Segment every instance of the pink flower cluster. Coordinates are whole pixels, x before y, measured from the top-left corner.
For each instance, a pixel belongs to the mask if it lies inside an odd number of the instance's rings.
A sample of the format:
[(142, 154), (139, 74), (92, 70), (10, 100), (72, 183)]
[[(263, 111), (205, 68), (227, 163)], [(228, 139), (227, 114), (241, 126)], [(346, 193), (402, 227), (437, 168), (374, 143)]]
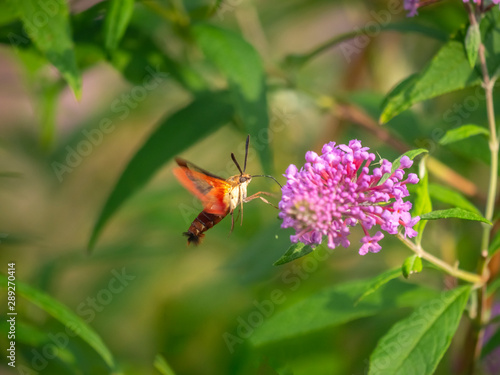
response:
[[(419, 217), (411, 218), (410, 211), (412, 204), (402, 198), (409, 196), (406, 183), (418, 183), (418, 177), (411, 172), (404, 181), (404, 171), (414, 163), (406, 156), (401, 159), (399, 168), (392, 172), (392, 162), (382, 159), (379, 167), (374, 168), (370, 175), (369, 164), (375, 160), (375, 155), (368, 152), (369, 148), (362, 146), (359, 140), (351, 140), (348, 145), (331, 142), (323, 146), (321, 156), (312, 151), (307, 152), (305, 158), (307, 162), (300, 170), (293, 164), (288, 167), (285, 175), (287, 182), (282, 189), (282, 198), (279, 204), (280, 212), (279, 217), (283, 219), (282, 228), (294, 228), (296, 233), (290, 237), (292, 242), (301, 242), (308, 245), (320, 244), (326, 235), (328, 242), (328, 247), (332, 249), (339, 245), (347, 247), (351, 244), (347, 238), (352, 227), (359, 223), (366, 235), (360, 241), (362, 245), (358, 253), (364, 255), (369, 252), (377, 253), (382, 248), (378, 243), (384, 236), (379, 230), (371, 237), (368, 231), (377, 225), (389, 234), (397, 234), (400, 224), (405, 230), (405, 236), (414, 237), (417, 233), (412, 227), (419, 221)], [(384, 175), (388, 178), (381, 182)]]

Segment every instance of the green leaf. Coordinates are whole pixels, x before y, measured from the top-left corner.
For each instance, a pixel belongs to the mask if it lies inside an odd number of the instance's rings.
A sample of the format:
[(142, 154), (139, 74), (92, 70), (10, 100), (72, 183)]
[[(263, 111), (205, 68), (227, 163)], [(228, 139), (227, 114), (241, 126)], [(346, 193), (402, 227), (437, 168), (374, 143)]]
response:
[(77, 99), (81, 98), (82, 83), (81, 74), (77, 66), (71, 32), (69, 17), (68, 6), (66, 1), (41, 0), (36, 1), (28, 0), (11, 0), (16, 6), (21, 16), (24, 28), (30, 38), (36, 46), (46, 57), (60, 72), (73, 91)]
[(428, 186), (430, 197), (441, 202), (450, 204), (456, 207), (464, 209), (479, 214), (481, 214), (479, 210), (469, 201), (462, 195), (458, 192), (450, 188), (441, 185), (435, 184), (429, 184), (429, 188)]
[(438, 364), (448, 348), (457, 329), (470, 292), (470, 287), (467, 286), (442, 293), (440, 297), (428, 301), (421, 306), (407, 318), (396, 323), (378, 343), (370, 358), (369, 375), (389, 375), (410, 374), (429, 375), (433, 374)]
[(143, 84), (145, 77), (151, 69), (156, 71), (163, 72), (183, 86), (188, 91), (194, 93), (207, 91), (207, 86), (203, 81), (202, 77), (190, 65), (175, 60), (165, 52), (160, 51), (149, 35), (144, 35), (144, 31), (136, 27), (137, 21), (134, 17), (139, 17), (137, 9), (135, 10), (131, 25), (128, 27), (127, 32), (120, 42), (119, 48), (115, 51), (111, 57), (111, 62), (116, 69), (121, 72), (126, 79), (134, 84)]
[(471, 24), (468, 28), (464, 42), (468, 60), (471, 68), (475, 66), (481, 42), (481, 35), (479, 26), (476, 22), (476, 24)]
[(362, 300), (379, 289), (382, 286), (401, 275), (401, 269), (402, 268), (399, 267), (386, 271), (373, 279), (367, 284), (367, 288), (359, 297), (355, 302), (355, 306)]
[(439, 210), (433, 211), (420, 215), (421, 220), (431, 220), (453, 218), (457, 218), (466, 220), (483, 222), (487, 224), (491, 225), (491, 222), (479, 214), (460, 208), (451, 208), (453, 209)]
[[(46, 312), (66, 326), (66, 329), (72, 331), (90, 345), (101, 357), (109, 367), (113, 369), (115, 367), (113, 357), (111, 353), (97, 333), (78, 316), (72, 312), (69, 308), (64, 305), (50, 296), (28, 285), (16, 280), (16, 292), (21, 296), (25, 298)], [(5, 288), (7, 286), (8, 280), (6, 275), (0, 274), (0, 285)]]
[(490, 242), (488, 252), (490, 258), (500, 250), (500, 231), (497, 231), (494, 235), (493, 239)]
[[(363, 280), (334, 286), (327, 288), (302, 300), (281, 311), (276, 312), (267, 318), (261, 326), (256, 329), (250, 339), (251, 343), (255, 346), (261, 346), (303, 335), (316, 332), (355, 320), (364, 317), (371, 316), (384, 311), (393, 310), (398, 307), (413, 306), (435, 295), (435, 291), (395, 281), (389, 285), (384, 285), (356, 304), (357, 299), (368, 289), (373, 286), (374, 280)], [(295, 280), (292, 278), (287, 276), (287, 280)]]
[(420, 257), (415, 254), (405, 259), (402, 266), (402, 271), (403, 275), (407, 280), (412, 273), (418, 273), (422, 271), (422, 261)]
[(163, 375), (175, 375), (175, 373), (168, 364), (164, 357), (160, 354), (157, 354), (154, 361), (154, 367)]
[(392, 91), (388, 95), (384, 101), (382, 113), (379, 120), (382, 124), (386, 123), (392, 118), (418, 102), (436, 97), (440, 95), (475, 85), (481, 84), (481, 78), (478, 72), (470, 67), (462, 42), (455, 40), (451, 40), (442, 47), (424, 70), (420, 73), (411, 76), (405, 80)]
[(486, 343), (483, 348), (481, 353), (481, 357), (483, 358), (496, 349), (500, 347), (500, 329), (497, 328), (496, 332), (491, 337)]
[[(16, 320), (16, 329), (15, 336), (16, 344), (21, 343), (33, 348), (42, 348), (46, 345), (53, 345), (54, 343), (47, 333), (46, 328), (42, 325), (38, 324), (38, 326), (32, 325), (22, 320)], [(54, 352), (55, 357), (70, 367), (77, 368), (78, 364), (78, 360), (76, 358), (75, 353), (71, 351), (71, 345), (66, 345), (62, 342), (56, 343), (57, 347), (57, 351)], [(0, 330), (4, 332), (9, 331), (9, 326), (6, 320), (5, 322), (0, 321)], [(18, 374), (33, 375), (39, 374), (34, 372), (29, 372), (23, 371), (23, 367), (20, 365)], [(66, 341), (63, 336), (59, 336), (60, 339)], [(112, 373), (118, 375), (118, 373)]]
[(206, 57), (212, 62), (227, 76), (228, 80), (240, 88), (242, 95), (250, 100), (257, 100), (262, 90), (262, 84), (261, 80), (263, 73), (262, 65), (259, 56), (252, 46), (236, 33), (211, 25), (202, 23), (194, 26), (193, 31), (196, 40)]
[[(425, 158), (423, 158), (420, 163), (419, 168), (419, 182), (416, 186), (415, 191), (416, 197), (412, 212), (412, 217), (421, 216), (426, 213), (432, 211), (432, 203), (430, 199), (428, 188), (428, 172), (425, 166)], [(417, 233), (417, 243), (420, 243), (422, 238), (425, 227), (427, 222), (422, 220), (418, 221), (413, 228)]]
[(487, 286), (487, 292), (488, 296), (489, 296), (496, 292), (496, 290), (500, 288), (500, 278), (496, 278), (494, 281)]
[(109, 54), (111, 53), (117, 48), (119, 43), (123, 36), (133, 14), (134, 4), (135, 0), (110, 0), (109, 5), (108, 12), (107, 12), (104, 24), (104, 35), (105, 47)]
[(56, 131), (56, 119), (58, 99), (62, 88), (60, 83), (48, 84), (43, 85), (40, 107), (40, 123), (41, 127), (40, 136), (40, 142), (42, 149), (47, 151), (52, 149), (55, 141)]
[(439, 144), (444, 145), (459, 141), (479, 134), (486, 135), (486, 137), (489, 137), (489, 132), (486, 128), (479, 126), (471, 124), (467, 124), (451, 130), (447, 131), (445, 135), (439, 140)]
[(269, 120), (267, 104), (266, 89), (263, 66), (257, 51), (239, 35), (230, 31), (209, 24), (199, 24), (193, 27), (193, 32), (196, 40), (205, 55), (228, 79), (228, 84), (236, 110), (237, 116), (252, 139), (251, 146), (257, 150), (265, 173), (271, 173), (271, 152), (267, 135)]
[(191, 103), (163, 121), (133, 157), (123, 172), (108, 198), (96, 222), (92, 232), (88, 247), (90, 252), (94, 246), (98, 236), (106, 223), (128, 198), (142, 187), (164, 163), (185, 149), (194, 144), (225, 124), (231, 121), (233, 114), (233, 109), (229, 102), (227, 92), (216, 92), (198, 97)]
[(417, 149), (409, 150), (396, 159), (393, 165), (393, 167), (396, 166), (396, 168), (394, 170), (400, 167), (400, 161), (403, 156), (407, 156), (412, 160), (417, 156), (423, 153), (428, 153), (428, 150), (421, 148)]
[(204, 77), (195, 64), (186, 64), (186, 57), (166, 50), (162, 45), (161, 39), (156, 38), (157, 31), (165, 26), (165, 19), (142, 2), (138, 2), (135, 6), (132, 17), (124, 35), (119, 44), (118, 48), (111, 57), (111, 63), (123, 74), (126, 79), (135, 84), (143, 84), (145, 68), (149, 66), (168, 74), (188, 91), (194, 94), (208, 90), (208, 85)]
[(498, 27), (500, 20), (500, 11), (497, 6), (490, 10), (492, 11), (487, 12), (481, 22), (480, 26), (482, 39), (484, 44), (486, 61), (490, 76), (496, 74), (500, 64), (500, 31)]
[[(43, 328), (38, 326), (32, 325), (22, 320), (18, 320), (16, 323), (16, 341), (21, 342), (28, 345), (33, 347), (42, 346), (51, 340), (47, 337), (47, 333), (43, 331)], [(7, 332), (9, 329), (10, 324), (5, 321), (0, 321), (0, 330)], [(58, 349), (62, 348), (60, 345)]]
[(428, 150), (421, 148), (417, 149), (410, 150), (404, 153), (397, 158), (392, 164), (391, 172), (390, 174), (388, 173), (383, 176), (380, 180), (379, 185), (385, 182), (400, 166), (402, 157), (407, 156), (412, 160), (419, 155), (423, 153), (428, 153)]
[(310, 253), (315, 250), (311, 246), (298, 242), (299, 243), (292, 244), (285, 253), (285, 254), (273, 264), (275, 266), (282, 265), (304, 256)]
[(1, 1), (0, 4), (0, 26), (7, 25), (15, 21), (19, 18), (19, 12), (17, 8), (12, 1)]

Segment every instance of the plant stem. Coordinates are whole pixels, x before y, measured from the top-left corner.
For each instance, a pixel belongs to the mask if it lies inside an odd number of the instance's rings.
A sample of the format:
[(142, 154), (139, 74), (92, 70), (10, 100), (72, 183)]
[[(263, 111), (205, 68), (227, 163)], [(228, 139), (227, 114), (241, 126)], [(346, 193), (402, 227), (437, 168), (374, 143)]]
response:
[[(496, 77), (492, 79), (488, 71), (485, 55), (485, 47), (481, 41), (479, 48), (479, 58), (483, 79), (483, 86), (485, 93), (488, 123), (490, 133), (489, 142), (489, 146), (491, 155), (490, 176), (485, 212), (485, 218), (492, 222), (494, 211), (497, 191), (498, 175), (498, 157), (499, 143), (496, 129), (493, 98), (493, 89)], [(487, 315), (487, 297), (486, 282), (477, 290), (477, 310), (472, 329), (472, 357), (469, 368), (469, 374), (474, 374), (476, 366), (476, 362), (480, 359), (484, 335), (484, 325)], [(478, 264), (477, 270), (484, 280), (487, 280), (489, 276), (488, 266), (488, 251), (491, 229), (491, 225), (483, 225), (483, 229), (480, 258)], [(466, 8), (470, 19), (471, 26), (477, 25), (476, 13), (470, 3), (465, 3)]]
[[(348, 40), (359, 37), (369, 38), (372, 32), (372, 24), (358, 29), (340, 34), (333, 37), (306, 53), (297, 55), (290, 55), (287, 57), (293, 57), (300, 61), (299, 67), (303, 65), (327, 50)], [(414, 26), (410, 25), (406, 22), (402, 23), (392, 22), (394, 23), (382, 24), (379, 25), (380, 31), (414, 32), (421, 33), (429, 37), (444, 41), (448, 38), (434, 29), (421, 26)]]
[(413, 251), (420, 257), (428, 261), (434, 265), (441, 269), (447, 273), (459, 279), (472, 283), (476, 286), (481, 287), (484, 285), (484, 280), (482, 276), (477, 274), (462, 270), (449, 264), (429, 253), (424, 250), (421, 246), (416, 244), (403, 236), (402, 234), (398, 234), (399, 239), (409, 248)]

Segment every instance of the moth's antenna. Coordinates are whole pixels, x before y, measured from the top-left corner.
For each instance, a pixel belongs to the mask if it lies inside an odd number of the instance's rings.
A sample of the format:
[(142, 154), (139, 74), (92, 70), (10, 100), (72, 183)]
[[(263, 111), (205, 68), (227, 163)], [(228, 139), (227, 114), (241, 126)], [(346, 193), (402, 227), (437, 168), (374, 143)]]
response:
[(249, 145), (250, 135), (248, 135), (246, 141), (245, 157), (244, 162), (244, 166), (243, 171), (246, 171), (247, 160), (248, 152)]
[(273, 176), (267, 175), (253, 175), (250, 177), (254, 178), (252, 177), (265, 177), (273, 179), (280, 187), (281, 189), (282, 187), (282, 186)]
[(231, 157), (233, 161), (237, 167), (240, 172), (241, 176), (243, 173), (240, 166), (235, 157), (233, 153), (231, 153)]

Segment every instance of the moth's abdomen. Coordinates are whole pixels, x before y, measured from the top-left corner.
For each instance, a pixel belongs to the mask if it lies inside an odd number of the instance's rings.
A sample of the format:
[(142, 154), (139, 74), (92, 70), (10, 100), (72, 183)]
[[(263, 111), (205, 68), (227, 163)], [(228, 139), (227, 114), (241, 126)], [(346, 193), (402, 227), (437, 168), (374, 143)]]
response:
[(204, 233), (222, 220), (226, 216), (228, 212), (222, 215), (216, 214), (212, 214), (205, 211), (202, 211), (197, 217), (191, 224), (187, 232), (182, 233), (188, 237), (188, 244), (193, 243), (197, 246), (200, 242), (201, 238), (204, 238)]

